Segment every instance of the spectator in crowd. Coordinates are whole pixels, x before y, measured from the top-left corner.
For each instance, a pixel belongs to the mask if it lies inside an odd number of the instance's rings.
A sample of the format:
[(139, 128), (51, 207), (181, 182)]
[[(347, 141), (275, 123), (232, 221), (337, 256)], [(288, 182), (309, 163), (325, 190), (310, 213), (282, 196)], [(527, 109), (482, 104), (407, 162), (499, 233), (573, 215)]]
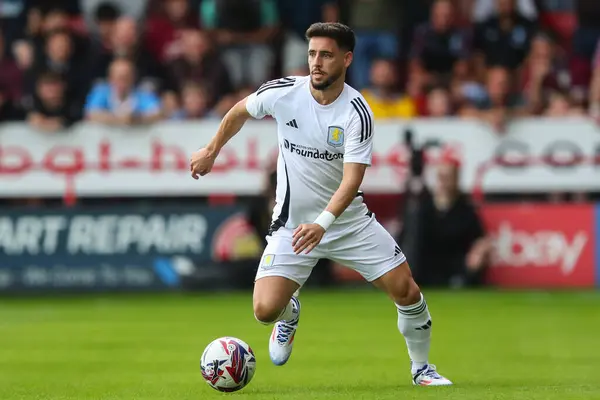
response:
[(91, 74), (94, 79), (105, 79), (109, 66), (116, 58), (127, 58), (134, 64), (137, 75), (137, 84), (143, 87), (147, 90), (159, 95), (169, 87), (164, 68), (154, 58), (145, 48), (140, 42), (140, 37), (138, 29), (138, 25), (134, 19), (129, 17), (120, 17), (115, 24), (111, 39), (110, 48), (109, 52), (100, 52), (92, 55), (92, 70)]
[(55, 30), (66, 29), (70, 29), (70, 15), (67, 10), (58, 6), (52, 5), (45, 10), (42, 26), (42, 34), (45, 35)]
[(418, 69), (408, 70), (405, 90), (406, 94), (414, 101), (416, 107), (417, 115), (423, 116), (427, 114), (427, 105), (426, 107), (427, 99), (427, 88), (431, 86), (429, 83), (429, 76), (422, 70)]
[(43, 18), (41, 10), (35, 7), (31, 7), (26, 12), (25, 25), (22, 30), (22, 34), (15, 38), (12, 44), (12, 50), (13, 56), (17, 64), (22, 70), (26, 70), (33, 65), (34, 57), (34, 51), (32, 43), (35, 38), (42, 34), (41, 33)]
[[(467, 2), (472, 6), (472, 18), (473, 22), (478, 23), (484, 22), (498, 13), (498, 2), (495, 0), (475, 0)], [(530, 20), (537, 20), (538, 16), (539, 16), (536, 4), (536, 0), (515, 0), (514, 7), (518, 14), (519, 14)]]
[(16, 41), (13, 47), (13, 51), (18, 64), (24, 69), (30, 68), (36, 59), (44, 58), (47, 36), (51, 33), (58, 30), (63, 30), (68, 32), (72, 35), (72, 39), (74, 43), (74, 51), (78, 57), (83, 57), (87, 50), (87, 42), (83, 37), (72, 32), (70, 25), (70, 16), (65, 9), (55, 6), (50, 3), (44, 7), (33, 7), (28, 10), (27, 24), (24, 30), (24, 35)]
[[(424, 25), (430, 21), (431, 10), (433, 5), (437, 0), (422, 0), (415, 2), (404, 2), (403, 18), (403, 35), (401, 39), (402, 46), (401, 51), (402, 56), (408, 55), (409, 53), (415, 30), (420, 26)], [(463, 0), (467, 2), (472, 0)]]
[(66, 30), (55, 30), (48, 34), (45, 43), (45, 49), (44, 53), (36, 58), (32, 67), (26, 72), (24, 91), (29, 94), (36, 90), (37, 78), (40, 74), (46, 71), (54, 72), (62, 76), (67, 85), (67, 90), (70, 96), (74, 96), (79, 100), (83, 99), (89, 88), (89, 77), (87, 71), (86, 59), (78, 58), (74, 53), (74, 45), (70, 33)]
[(273, 74), (275, 57), (272, 45), (278, 26), (279, 21), (278, 10), (274, 0), (203, 0), (201, 4), (201, 24), (203, 28), (209, 30), (211, 36), (222, 53), (224, 61), (230, 74), (234, 87), (240, 87), (246, 85), (258, 86), (268, 80)]
[(472, 101), (476, 102), (486, 97), (486, 91), (485, 86), (478, 81), (474, 75), (472, 68), (469, 68), (469, 74), (463, 77), (455, 76), (452, 79), (449, 85), (443, 85), (448, 87), (450, 91), (452, 104), (454, 109), (458, 110)]
[(102, 4), (108, 5), (109, 4), (120, 11), (121, 15), (132, 19), (137, 22), (141, 22), (146, 13), (148, 0), (78, 0), (80, 10), (82, 11), (84, 20), (90, 31), (94, 32), (98, 30), (96, 15), (96, 12)]
[(589, 91), (589, 112), (591, 117), (600, 123), (600, 41), (599, 39), (595, 55), (593, 61), (591, 65), (593, 73)]
[(396, 0), (348, 0), (349, 22), (356, 35), (356, 43), (353, 62), (349, 72), (352, 86), (360, 91), (369, 85), (369, 74), (373, 60), (379, 58), (396, 59), (399, 55), (399, 36), (402, 30), (402, 15), (404, 11), (404, 2)]
[(475, 117), (487, 121), (492, 127), (498, 131), (503, 131), (508, 119), (522, 114), (526, 103), (523, 96), (519, 93), (514, 91), (514, 84), (512, 76), (509, 70), (503, 67), (493, 67), (488, 70), (486, 80), (486, 90), (484, 96), (476, 98), (470, 98), (470, 103), (465, 105), (461, 111), (462, 115), (466, 117)]
[(443, 86), (435, 86), (429, 89), (427, 96), (427, 112), (426, 116), (433, 118), (447, 118), (453, 115), (453, 106), (450, 92)]
[(114, 60), (109, 68), (109, 76), (108, 83), (99, 83), (94, 86), (87, 99), (85, 109), (86, 118), (90, 121), (105, 124), (127, 126), (142, 124), (148, 124), (159, 121), (162, 117), (162, 113), (160, 99), (152, 92), (135, 86), (136, 79), (135, 74), (135, 67), (132, 61), (126, 58)]
[(167, 62), (176, 58), (182, 53), (182, 38), (183, 32), (189, 29), (198, 28), (198, 18), (197, 13), (193, 14), (188, 0), (163, 0), (159, 12), (149, 18), (146, 23), (145, 44), (152, 55), (161, 62)]
[(183, 85), (181, 93), (181, 99), (182, 107), (174, 114), (172, 119), (181, 120), (191, 120), (200, 119), (211, 116), (209, 105), (210, 103), (210, 97), (206, 88), (200, 84), (193, 81), (190, 81)]
[(71, 23), (71, 16), (67, 9), (56, 6), (50, 6), (44, 14), (41, 32), (39, 36), (34, 39), (33, 43), (34, 47), (35, 57), (43, 57), (46, 47), (46, 41), (51, 34), (56, 31), (63, 31), (69, 34), (73, 43), (73, 53), (75, 57), (80, 58), (85, 57), (87, 53), (89, 43), (87, 39), (78, 33), (75, 32)]
[(573, 0), (575, 4), (574, 13), (574, 19), (576, 22), (575, 30), (571, 38), (571, 52), (569, 61), (571, 77), (571, 93), (576, 100), (580, 101), (589, 95), (588, 90), (594, 68), (592, 61), (595, 56), (597, 45), (600, 39), (600, 8), (597, 0)]
[(533, 114), (539, 114), (542, 110), (544, 105), (547, 101), (547, 97), (550, 92), (568, 88), (569, 79), (568, 66), (557, 56), (553, 41), (550, 37), (545, 34), (539, 33), (533, 38), (529, 54), (525, 60), (521, 69), (521, 89), (524, 93), (527, 100), (529, 111)]
[(207, 91), (209, 98), (209, 106), (212, 107), (224, 96), (232, 92), (233, 89), (227, 69), (217, 52), (213, 48), (209, 38), (206, 34), (198, 30), (186, 30), (182, 35), (182, 53), (179, 57), (168, 64), (168, 69), (169, 79), (174, 90), (181, 91), (186, 83), (190, 81), (194, 81), (201, 84)]
[[(8, 50), (12, 48), (13, 42), (21, 36), (24, 29), (22, 28), (26, 25), (27, 11), (27, 7), (28, 5), (26, 0), (12, 0), (10, 1), (4, 1), (0, 10), (0, 29), (6, 46), (4, 50)], [(1, 55), (5, 56), (8, 54), (3, 54)]]
[(35, 59), (34, 54), (33, 48), (30, 44), (23, 40), (19, 40), (14, 43), (13, 48), (13, 56), (20, 70), (25, 71), (32, 67)]
[(577, 27), (573, 36), (573, 55), (578, 58), (588, 61), (592, 60), (597, 47), (597, 44), (600, 39), (600, 8), (597, 0), (575, 0), (575, 14), (577, 22)]
[[(600, 35), (593, 18), (598, 8), (596, 0), (575, 0), (573, 11), (580, 21), (573, 43), (574, 56), (567, 58), (550, 32), (537, 33), (537, 18), (546, 23), (546, 9), (556, 7), (536, 0), (422, 0), (415, 2), (384, 0), (167, 0), (9, 0), (10, 6), (0, 7), (1, 29), (20, 39), (11, 47), (16, 63), (0, 58), (0, 68), (7, 72), (0, 78), (0, 91), (11, 104), (18, 104), (23, 94), (37, 94), (37, 77), (49, 71), (62, 75), (69, 96), (84, 98), (93, 82), (106, 80), (109, 65), (116, 59), (127, 58), (135, 64), (136, 88), (153, 92), (161, 98), (161, 107), (167, 116), (179, 115), (193, 104), (211, 111), (203, 116), (223, 115), (244, 92), (240, 88), (255, 88), (273, 75), (306, 74), (306, 41), (303, 37), (306, 27), (317, 20), (334, 21), (341, 19), (349, 23), (357, 33), (357, 45), (349, 82), (364, 93), (378, 118), (442, 117), (457, 111), (464, 116), (482, 118), (500, 129), (511, 116), (530, 115), (579, 115), (587, 100), (566, 92), (585, 74), (573, 74), (573, 62), (579, 59), (597, 72), (589, 86), (589, 113), (600, 121), (600, 68), (588, 61)], [(77, 33), (74, 28), (84, 19), (89, 38)], [(407, 71), (401, 61), (409, 46), (411, 56)], [(472, 63), (472, 41), (479, 54)], [(24, 85), (15, 76), (25, 71)], [(15, 23), (22, 21), (17, 33)], [(280, 59), (273, 61), (276, 52)], [(474, 37), (468, 31), (475, 29)]]
[(16, 111), (20, 105), (22, 94), (22, 73), (15, 61), (10, 58), (5, 50), (5, 42), (2, 34), (0, 31), (0, 120), (12, 119), (17, 117)]
[[(28, 7), (33, 7), (45, 9), (52, 8), (58, 8), (67, 12), (69, 16), (76, 16), (80, 15), (81, 10), (79, 6), (80, 0), (54, 0), (50, 1), (46, 0), (26, 0)], [(13, 1), (15, 0), (8, 0)]]
[[(32, 39), (41, 35), (44, 18), (44, 13), (50, 8), (65, 9), (69, 15), (77, 15), (79, 11), (77, 0), (5, 0), (0, 3), (0, 28), (5, 39), (6, 51), (21, 53), (22, 46), (27, 43), (27, 39)], [(24, 51), (28, 53), (31, 49)]]
[(468, 74), (468, 59), (470, 55), (470, 41), (468, 33), (455, 25), (453, 5), (450, 0), (436, 0), (432, 6), (430, 22), (420, 26), (415, 32), (411, 51), (410, 70), (416, 73), (425, 74), (428, 83), (433, 84), (449, 81), (453, 76), (464, 77)]
[(563, 91), (552, 91), (545, 96), (544, 109), (542, 115), (546, 117), (563, 117), (561, 118), (570, 117), (581, 117), (585, 116), (585, 110), (573, 102), (568, 93)]
[(411, 98), (399, 92), (399, 79), (395, 64), (391, 60), (383, 59), (378, 59), (373, 62), (370, 73), (371, 86), (361, 92), (369, 104), (376, 119), (397, 118), (413, 118), (417, 113), (415, 104)]
[(477, 71), (481, 76), (486, 66), (501, 66), (513, 70), (519, 67), (527, 55), (532, 38), (536, 30), (536, 24), (522, 15), (515, 9), (515, 0), (496, 0), (497, 13), (475, 27), (475, 37), (474, 44), (477, 54)]
[(337, 22), (339, 19), (339, 8), (335, 0), (306, 0), (302, 1), (292, 0), (279, 0), (280, 9), (281, 24), (288, 29), (284, 34), (282, 56), (282, 76), (303, 76), (309, 74), (307, 63), (308, 44), (305, 37), (306, 28), (316, 22)]
[(90, 31), (94, 46), (102, 46), (103, 49), (108, 50), (111, 46), (112, 34), (116, 24), (121, 15), (120, 9), (111, 2), (105, 2), (99, 4), (94, 13), (95, 29)]
[(486, 236), (482, 223), (474, 207), (466, 195), (461, 192), (459, 186), (459, 165), (454, 161), (449, 159), (437, 167), (436, 176), (436, 183), (431, 192), (426, 191), (422, 201), (420, 212), (420, 238), (417, 250), (420, 262), (418, 270), (414, 271), (416, 283), (427, 286), (461, 287), (468, 286), (478, 286), (482, 284), (490, 250), (490, 243)]
[(54, 72), (45, 72), (38, 76), (35, 93), (31, 101), (26, 107), (28, 123), (33, 127), (40, 130), (54, 132), (70, 127), (72, 124), (81, 119), (81, 113), (82, 107), (81, 103), (68, 96), (67, 86), (61, 74)]

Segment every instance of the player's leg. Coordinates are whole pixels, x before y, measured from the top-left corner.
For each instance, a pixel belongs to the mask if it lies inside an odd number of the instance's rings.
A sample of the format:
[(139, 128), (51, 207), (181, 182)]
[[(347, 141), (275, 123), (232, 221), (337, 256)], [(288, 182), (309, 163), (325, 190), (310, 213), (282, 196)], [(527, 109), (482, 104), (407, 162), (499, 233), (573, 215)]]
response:
[(431, 338), (432, 320), (427, 304), (422, 293), (412, 276), (408, 263), (404, 261), (378, 278), (371, 281), (375, 286), (386, 292), (395, 304), (398, 312), (398, 328), (405, 339), (411, 363), (411, 370), (414, 384), (425, 386), (433, 386), (449, 385), (453, 383), (437, 373), (435, 366), (429, 363), (429, 355)]
[(274, 324), (269, 340), (269, 352), (271, 360), (275, 365), (283, 365), (288, 361), (291, 355), (296, 331), (298, 327), (300, 315), (300, 303), (298, 299), (294, 294), (300, 286), (297, 282), (282, 276), (266, 276), (258, 279), (255, 283), (253, 299), (254, 314), (256, 319), (261, 323), (265, 325)]
[(366, 280), (387, 293), (396, 306), (398, 317), (398, 327), (405, 339), (410, 359), (414, 384), (425, 385), (448, 385), (452, 383), (437, 373), (434, 366), (429, 363), (429, 356), (432, 321), (427, 304), (418, 286), (414, 280), (404, 254), (389, 233), (373, 217), (362, 227), (350, 235), (346, 234), (330, 244), (331, 249), (336, 261), (359, 272)]
[(306, 281), (318, 259), (318, 251), (309, 255), (303, 254), (297, 255), (293, 252), (292, 231), (282, 228), (267, 238), (268, 242), (264, 252), (257, 272), (253, 298), (254, 315), (258, 321), (264, 324), (275, 324), (269, 339), (269, 351), (272, 362), (276, 365), (284, 365), (291, 356), (296, 331), (299, 323), (301, 306), (297, 295), (300, 288)]
[(273, 324), (280, 321), (289, 321), (294, 319), (295, 313), (293, 309), (292, 298), (300, 285), (294, 281), (281, 276), (266, 276), (256, 280), (254, 287), (253, 300), (254, 317), (261, 323), (267, 325)]

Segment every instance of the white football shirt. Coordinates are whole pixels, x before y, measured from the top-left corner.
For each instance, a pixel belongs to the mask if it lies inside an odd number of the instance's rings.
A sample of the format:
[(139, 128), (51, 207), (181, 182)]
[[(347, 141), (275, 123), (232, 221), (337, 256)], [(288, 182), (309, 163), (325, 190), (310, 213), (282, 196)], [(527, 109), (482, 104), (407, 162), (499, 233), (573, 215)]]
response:
[[(341, 94), (334, 102), (328, 105), (321, 105), (315, 100), (310, 91), (310, 76), (304, 77), (288, 77), (268, 82), (248, 97), (246, 106), (250, 115), (259, 120), (270, 114), (277, 122), (279, 153), (277, 164), (277, 178), (276, 205), (274, 206), (272, 232), (280, 227), (294, 228), (303, 223), (312, 223), (325, 208), (342, 181), (343, 173), (343, 163), (347, 162), (371, 165), (373, 132), (374, 128), (372, 112), (362, 95), (346, 84)], [(364, 202), (360, 191), (351, 204), (336, 221), (333, 225), (351, 223), (370, 214)]]

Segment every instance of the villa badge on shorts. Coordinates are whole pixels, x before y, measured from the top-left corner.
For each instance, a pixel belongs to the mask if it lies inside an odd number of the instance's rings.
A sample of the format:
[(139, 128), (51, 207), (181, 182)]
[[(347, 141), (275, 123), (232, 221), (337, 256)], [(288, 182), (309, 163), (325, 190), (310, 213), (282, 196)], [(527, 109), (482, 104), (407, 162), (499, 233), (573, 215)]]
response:
[(268, 254), (264, 255), (260, 264), (260, 268), (265, 269), (269, 269), (267, 268), (273, 267), (275, 255), (273, 254)]
[(327, 142), (330, 146), (335, 147), (339, 147), (343, 146), (344, 142), (344, 129), (340, 127), (336, 126), (329, 126), (328, 129)]

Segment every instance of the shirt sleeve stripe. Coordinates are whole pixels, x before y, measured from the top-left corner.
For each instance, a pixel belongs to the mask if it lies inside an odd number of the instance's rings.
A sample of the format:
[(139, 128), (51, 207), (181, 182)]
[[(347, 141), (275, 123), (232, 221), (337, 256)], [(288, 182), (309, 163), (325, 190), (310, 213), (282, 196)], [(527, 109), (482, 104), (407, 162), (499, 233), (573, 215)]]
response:
[(263, 87), (257, 91), (257, 96), (266, 91), (272, 89), (282, 88), (287, 87), (291, 87), (295, 85), (294, 81), (289, 83), (279, 83), (266, 86)]
[(285, 78), (277, 79), (265, 82), (257, 89), (260, 90), (267, 87), (273, 86), (279, 84), (286, 84), (295, 82), (296, 78), (291, 78), (287, 77)]
[(295, 82), (296, 78), (288, 77), (283, 77), (285, 78), (276, 79), (268, 81), (262, 84), (259, 88), (260, 89), (266, 86), (268, 86), (279, 83), (286, 83)]
[(362, 143), (365, 139), (365, 119), (363, 116), (362, 108), (360, 108), (357, 104), (356, 99), (352, 99), (351, 103), (360, 117), (361, 125), (361, 137), (360, 142)]
[(356, 99), (363, 110), (367, 120), (367, 134), (365, 140), (371, 137), (373, 133), (373, 122), (370, 114), (366, 105), (362, 99), (360, 98), (356, 98)]

